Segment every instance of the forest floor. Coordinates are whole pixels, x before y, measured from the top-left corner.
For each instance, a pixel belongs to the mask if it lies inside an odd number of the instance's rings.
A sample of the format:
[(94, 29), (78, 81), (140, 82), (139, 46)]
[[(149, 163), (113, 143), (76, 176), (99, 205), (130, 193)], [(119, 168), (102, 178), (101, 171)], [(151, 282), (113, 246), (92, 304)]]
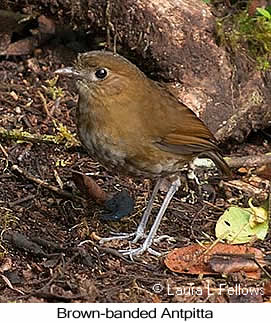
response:
[[(240, 284), (244, 287), (252, 286), (261, 288), (267, 277), (264, 271), (259, 279), (248, 278), (243, 272), (226, 275), (217, 274), (199, 275), (174, 273), (165, 266), (163, 259), (146, 253), (134, 260), (120, 257), (111, 250), (129, 248), (128, 241), (109, 242), (101, 248), (97, 237), (110, 236), (110, 232), (134, 232), (139, 222), (154, 185), (150, 180), (142, 178), (135, 179), (113, 175), (92, 159), (70, 134), (76, 134), (75, 115), (77, 97), (71, 80), (55, 80), (54, 70), (71, 62), (74, 57), (56, 46), (45, 46), (30, 55), (11, 57), (1, 57), (0, 64), (0, 161), (0, 302), (193, 302), (261, 302), (271, 300), (269, 295), (229, 295), (226, 291), (218, 292), (221, 285), (228, 287)], [(213, 193), (212, 200), (205, 201), (195, 188), (193, 194), (182, 189), (176, 195), (166, 212), (158, 231), (160, 235), (165, 233), (174, 239), (157, 242), (153, 248), (164, 252), (202, 242), (211, 242), (215, 240), (215, 226), (218, 219), (232, 202), (246, 208), (249, 195), (227, 184), (227, 179), (222, 182), (216, 178), (208, 186)], [(76, 189), (73, 180), (73, 169), (89, 175), (105, 192), (115, 193), (126, 189), (135, 201), (135, 212), (117, 222), (101, 221), (100, 216), (105, 212), (103, 206), (90, 199), (86, 202), (83, 195)], [(270, 134), (258, 132), (241, 145), (230, 145), (229, 155), (236, 156), (253, 155), (270, 151)], [(271, 251), (270, 233), (264, 241), (256, 241), (249, 245), (258, 248), (266, 254)], [(194, 287), (204, 291), (207, 285), (218, 291), (213, 293), (177, 292), (183, 288)], [(156, 200), (152, 214), (152, 221), (160, 206), (165, 194), (161, 193)], [(250, 177), (248, 169), (244, 173), (234, 170), (233, 179), (242, 179)], [(51, 138), (63, 138), (54, 143), (46, 141), (47, 135)], [(158, 292), (154, 289), (157, 284), (164, 287)], [(46, 183), (58, 189), (56, 193)], [(25, 138), (32, 133), (32, 139)], [(3, 129), (10, 133), (3, 134)], [(270, 266), (265, 269), (270, 272)]]

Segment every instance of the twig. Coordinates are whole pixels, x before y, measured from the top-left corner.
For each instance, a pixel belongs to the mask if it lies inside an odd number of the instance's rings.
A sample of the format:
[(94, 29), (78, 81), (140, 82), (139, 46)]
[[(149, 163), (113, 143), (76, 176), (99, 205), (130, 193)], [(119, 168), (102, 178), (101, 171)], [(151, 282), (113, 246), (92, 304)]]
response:
[(5, 162), (4, 173), (8, 167), (9, 160), (9, 156), (4, 147), (0, 144), (0, 149), (4, 156), (6, 160)]
[(87, 240), (80, 242), (78, 245), (78, 247), (80, 247), (85, 244), (88, 243), (89, 243), (95, 247), (101, 252), (112, 255), (116, 257), (118, 257), (125, 261), (125, 262), (129, 263), (133, 263), (133, 262), (126, 258), (119, 252), (115, 249), (106, 247), (102, 247), (98, 245), (91, 240)]
[(128, 259), (115, 249), (106, 247), (102, 247), (97, 245), (94, 246), (101, 252), (103, 252), (107, 254), (114, 255), (112, 256), (118, 257), (129, 264), (131, 264), (134, 262)]
[(31, 181), (54, 192), (61, 196), (65, 197), (66, 198), (82, 202), (85, 200), (81, 197), (70, 193), (63, 190), (44, 181), (32, 175), (18, 166), (19, 165), (14, 165), (10, 168), (14, 171), (18, 173), (26, 178)]
[(243, 157), (226, 157), (225, 159), (228, 164), (230, 168), (250, 167), (258, 167), (267, 164), (271, 163), (271, 154), (261, 154), (261, 155), (254, 156), (256, 155), (250, 155)]
[(35, 198), (35, 195), (31, 194), (23, 198), (21, 198), (9, 203), (9, 206), (12, 207), (13, 207), (24, 202), (31, 200)]
[(5, 157), (7, 159), (8, 159), (8, 155), (6, 151), (2, 145), (0, 143), (0, 149)]

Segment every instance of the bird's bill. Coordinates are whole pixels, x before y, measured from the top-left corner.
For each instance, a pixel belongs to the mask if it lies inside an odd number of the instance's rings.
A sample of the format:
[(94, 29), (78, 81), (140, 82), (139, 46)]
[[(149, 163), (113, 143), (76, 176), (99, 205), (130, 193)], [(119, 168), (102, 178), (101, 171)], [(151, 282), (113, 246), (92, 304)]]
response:
[(54, 73), (56, 74), (65, 75), (69, 77), (83, 78), (82, 77), (82, 76), (77, 70), (72, 67), (64, 67), (66, 68), (61, 68), (56, 70)]

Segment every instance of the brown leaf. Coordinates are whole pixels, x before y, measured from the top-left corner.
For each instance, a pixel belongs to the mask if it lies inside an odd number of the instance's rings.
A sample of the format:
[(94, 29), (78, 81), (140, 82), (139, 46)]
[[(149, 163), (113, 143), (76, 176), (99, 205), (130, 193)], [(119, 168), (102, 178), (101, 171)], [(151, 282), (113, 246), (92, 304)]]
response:
[(227, 274), (230, 273), (242, 271), (248, 272), (252, 272), (257, 271), (259, 267), (258, 266), (254, 260), (250, 257), (251, 258), (243, 257), (247, 255), (237, 255), (230, 254), (232, 255), (226, 254), (228, 255), (219, 254), (215, 254), (210, 258), (209, 263), (213, 271)]
[(30, 54), (37, 45), (37, 42), (35, 38), (33, 37), (27, 37), (29, 38), (22, 39), (10, 44), (6, 50), (1, 53), (1, 55), (15, 55), (13, 56), (25, 55)]
[(100, 204), (104, 204), (104, 203), (108, 198), (107, 194), (101, 188), (92, 178), (81, 173), (76, 171), (73, 171), (73, 182), (74, 180), (76, 186), (81, 193), (86, 196), (87, 199), (91, 199), (95, 201), (96, 203)]
[[(235, 259), (234, 255), (242, 256), (248, 258), (247, 254), (251, 254), (251, 259), (256, 258), (258, 262), (263, 262), (263, 253), (258, 249), (250, 247), (245, 246), (222, 244), (224, 243), (219, 243), (213, 246), (211, 244), (203, 246), (197, 244), (181, 248), (175, 249), (167, 255), (165, 261), (165, 265), (171, 270), (175, 272), (181, 273), (198, 274), (214, 274), (215, 272), (212, 267), (210, 261), (214, 255), (222, 254), (223, 256), (227, 255), (227, 257), (233, 256), (232, 259)], [(240, 264), (235, 267), (236, 271), (243, 270), (249, 278), (251, 277), (256, 279), (260, 277), (261, 269), (253, 265), (253, 267), (250, 261), (247, 267), (243, 264), (243, 268)], [(223, 268), (227, 271), (230, 267), (229, 265)], [(219, 264), (216, 264), (216, 268), (219, 268)], [(220, 268), (220, 269), (224, 267), (220, 264)], [(232, 265), (232, 270), (234, 270), (234, 265)], [(223, 270), (218, 272), (224, 272)]]

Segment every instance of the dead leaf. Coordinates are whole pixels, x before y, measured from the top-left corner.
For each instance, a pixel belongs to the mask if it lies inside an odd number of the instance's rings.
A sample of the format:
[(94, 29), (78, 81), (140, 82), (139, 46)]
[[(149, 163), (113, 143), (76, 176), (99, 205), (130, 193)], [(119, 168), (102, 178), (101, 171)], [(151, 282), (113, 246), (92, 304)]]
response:
[[(181, 248), (175, 249), (168, 254), (164, 262), (167, 267), (172, 271), (180, 273), (197, 274), (213, 274), (216, 272), (211, 268), (210, 260), (213, 256), (218, 254), (227, 255), (228, 257), (237, 255), (242, 256), (249, 258), (247, 255), (251, 254), (251, 259), (255, 258), (259, 262), (263, 263), (263, 253), (258, 249), (250, 247), (237, 245), (232, 245), (220, 243), (213, 246), (210, 244), (203, 246), (197, 244)], [(261, 273), (261, 270), (258, 266), (257, 268), (253, 266), (253, 271), (251, 271), (252, 267), (250, 263), (248, 267), (243, 266), (242, 270), (246, 273), (247, 277), (258, 279)], [(238, 272), (241, 265), (235, 267)]]
[(30, 54), (37, 45), (37, 42), (35, 38), (30, 36), (30, 37), (16, 41), (17, 42), (11, 43), (2, 53), (1, 51), (1, 55), (15, 55), (13, 56), (25, 55)]
[(259, 268), (257, 264), (253, 259), (253, 257), (246, 257), (246, 255), (220, 254), (215, 254), (210, 258), (209, 263), (213, 271), (227, 274), (230, 273), (243, 271), (248, 272), (255, 272)]
[(73, 171), (73, 182), (74, 180), (76, 186), (80, 191), (83, 195), (85, 195), (87, 199), (91, 199), (95, 201), (96, 203), (101, 204), (103, 205), (108, 198), (107, 195), (95, 181), (90, 177), (85, 175), (85, 174), (75, 171)]

